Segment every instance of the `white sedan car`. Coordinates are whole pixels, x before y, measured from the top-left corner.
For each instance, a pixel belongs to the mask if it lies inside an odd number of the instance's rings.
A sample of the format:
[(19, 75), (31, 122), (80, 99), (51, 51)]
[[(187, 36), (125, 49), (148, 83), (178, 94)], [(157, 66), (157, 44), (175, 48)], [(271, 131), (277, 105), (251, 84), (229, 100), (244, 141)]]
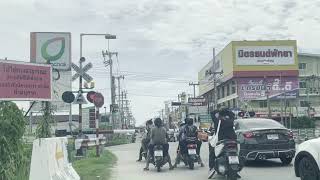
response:
[(320, 168), (320, 138), (316, 138), (318, 139), (314, 139), (306, 141), (299, 145), (295, 159), (294, 165), (295, 171), (296, 176), (301, 178), (301, 180), (320, 180), (320, 171), (319, 166)]

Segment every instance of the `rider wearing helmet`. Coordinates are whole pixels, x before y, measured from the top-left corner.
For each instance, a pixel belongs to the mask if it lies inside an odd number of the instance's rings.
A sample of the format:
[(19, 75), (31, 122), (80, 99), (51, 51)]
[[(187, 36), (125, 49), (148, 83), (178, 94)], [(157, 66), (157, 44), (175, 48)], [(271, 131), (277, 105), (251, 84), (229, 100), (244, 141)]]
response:
[[(213, 123), (214, 127), (214, 131), (217, 132), (219, 121), (220, 119), (221, 121), (220, 128), (218, 134), (218, 141), (226, 139), (232, 139), (236, 140), (237, 138), (237, 136), (233, 127), (234, 127), (235, 114), (229, 109), (227, 108), (223, 108), (220, 110), (213, 110), (215, 111), (211, 112), (211, 116)], [(210, 179), (215, 173), (214, 166), (215, 157), (214, 150), (214, 146), (213, 148), (209, 142), (209, 169), (210, 167), (209, 175)], [(240, 177), (239, 174), (238, 177)]]
[[(201, 166), (204, 166), (200, 157), (200, 150), (202, 142), (198, 140), (198, 133), (197, 128), (193, 123), (193, 119), (191, 118), (186, 118), (185, 121), (184, 125), (180, 128), (179, 137), (179, 142), (178, 153), (185, 154), (187, 154), (187, 145), (189, 142), (193, 142), (197, 144), (197, 147), (196, 152), (199, 157), (199, 164), (200, 162)], [(175, 166), (175, 168), (180, 161), (179, 156), (180, 155), (177, 155)]]
[(142, 156), (143, 152), (147, 152), (148, 150), (148, 145), (150, 142), (150, 132), (153, 125), (153, 123), (152, 119), (151, 119), (147, 121), (146, 124), (146, 131), (144, 135), (143, 136), (141, 143), (141, 145), (139, 153), (139, 159), (136, 161), (140, 161), (142, 160)]
[(174, 168), (173, 167), (171, 163), (171, 159), (169, 153), (168, 154), (169, 146), (167, 139), (168, 139), (166, 130), (163, 126), (162, 124), (162, 120), (160, 118), (156, 118), (154, 122), (155, 126), (151, 129), (150, 137), (151, 141), (149, 145), (149, 151), (146, 166), (144, 169), (145, 170), (149, 170), (149, 160), (152, 156), (153, 158), (154, 150), (154, 146), (157, 145), (162, 145), (163, 147), (163, 151), (164, 151), (163, 155), (168, 158), (168, 162), (170, 167), (170, 170)]

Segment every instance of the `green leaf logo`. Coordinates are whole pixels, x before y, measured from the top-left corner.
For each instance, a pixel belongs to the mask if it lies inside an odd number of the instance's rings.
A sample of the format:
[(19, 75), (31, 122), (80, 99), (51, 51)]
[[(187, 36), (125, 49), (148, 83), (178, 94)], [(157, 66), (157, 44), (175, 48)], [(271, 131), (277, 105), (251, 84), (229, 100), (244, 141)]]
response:
[[(60, 59), (63, 54), (65, 50), (65, 38), (63, 37), (59, 37), (51, 39), (48, 40), (42, 45), (41, 50), (41, 54), (44, 59), (50, 62), (52, 61), (56, 61), (56, 60)], [(49, 44), (54, 42), (57, 41), (61, 41), (61, 47), (59, 51), (56, 55), (50, 55), (47, 51), (47, 47), (48, 49)]]

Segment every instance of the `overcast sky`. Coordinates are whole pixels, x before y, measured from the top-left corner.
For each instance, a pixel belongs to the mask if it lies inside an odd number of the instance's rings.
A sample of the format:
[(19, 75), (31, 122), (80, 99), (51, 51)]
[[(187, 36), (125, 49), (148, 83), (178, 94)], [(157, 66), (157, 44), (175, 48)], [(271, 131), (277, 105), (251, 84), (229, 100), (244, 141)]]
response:
[[(77, 62), (79, 58), (79, 33), (107, 33), (116, 34), (118, 39), (110, 42), (110, 50), (119, 52), (119, 59), (115, 61), (115, 73), (127, 75), (123, 83), (131, 102), (133, 113), (139, 124), (157, 114), (160, 109), (164, 107), (164, 101), (168, 100), (177, 99), (177, 94), (183, 91), (192, 94), (192, 88), (188, 86), (189, 81), (196, 81), (198, 72), (212, 57), (212, 48), (216, 47), (219, 52), (231, 40), (259, 40), (282, 39), (297, 39), (299, 52), (320, 53), (320, 0), (222, 0), (84, 0), (0, 0), (0, 40), (0, 58), (7, 58), (11, 60), (17, 60), (30, 61), (30, 32), (72, 32), (72, 61)], [(96, 81), (97, 87), (107, 98), (106, 104), (110, 103), (109, 79), (108, 72), (102, 62), (101, 50), (106, 49), (107, 44), (103, 37), (85, 37), (84, 42), (84, 56), (94, 65), (94, 69), (89, 71)]]

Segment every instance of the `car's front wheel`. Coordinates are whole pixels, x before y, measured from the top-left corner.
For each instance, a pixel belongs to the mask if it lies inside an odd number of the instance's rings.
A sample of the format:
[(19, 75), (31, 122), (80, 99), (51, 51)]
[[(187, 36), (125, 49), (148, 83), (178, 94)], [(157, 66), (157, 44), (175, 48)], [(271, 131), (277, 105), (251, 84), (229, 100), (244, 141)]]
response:
[(283, 165), (288, 165), (292, 162), (293, 158), (291, 158), (281, 157), (280, 159)]
[(320, 175), (319, 174), (319, 170), (313, 159), (306, 157), (305, 157), (301, 159), (298, 165), (299, 174), (301, 179), (302, 180), (319, 180)]

